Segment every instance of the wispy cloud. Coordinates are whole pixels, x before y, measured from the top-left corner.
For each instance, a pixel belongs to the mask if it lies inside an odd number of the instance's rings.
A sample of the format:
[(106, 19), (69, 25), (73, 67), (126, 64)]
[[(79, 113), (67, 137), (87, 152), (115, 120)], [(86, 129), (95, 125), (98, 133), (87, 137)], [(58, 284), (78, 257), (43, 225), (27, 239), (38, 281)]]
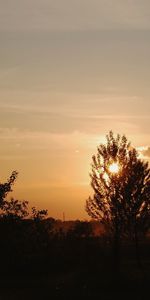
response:
[(23, 151), (23, 149), (38, 150), (42, 150), (57, 151), (61, 152), (62, 151), (72, 151), (75, 153), (79, 153), (78, 149), (82, 150), (95, 148), (99, 143), (104, 141), (104, 135), (98, 135), (88, 134), (77, 131), (75, 131), (69, 134), (63, 133), (64, 134), (46, 132), (40, 131), (21, 131), (16, 128), (0, 128), (0, 137), (1, 143), (9, 143), (10, 149), (15, 146), (18, 151)]
[[(44, 92), (38, 94), (37, 92), (27, 93), (12, 93), (13, 100), (10, 102), (11, 93), (6, 93), (3, 101), (0, 101), (0, 108), (1, 128), (16, 128), (22, 132), (43, 132), (43, 134), (50, 134), (67, 135), (76, 132), (80, 132), (84, 134), (103, 135), (111, 129), (116, 132), (120, 128), (122, 133), (133, 134), (137, 133), (140, 127), (140, 123), (145, 125), (141, 125), (147, 128), (147, 124), (149, 121), (149, 116), (146, 112), (147, 110), (140, 114), (143, 108), (143, 98), (132, 95), (122, 95), (118, 93), (113, 94), (85, 94), (77, 93), (73, 94), (69, 93), (56, 93), (49, 94)], [(142, 109), (135, 110), (137, 104)], [(122, 107), (122, 103), (127, 103), (124, 107)], [(129, 106), (130, 108), (130, 114), (129, 111)]]

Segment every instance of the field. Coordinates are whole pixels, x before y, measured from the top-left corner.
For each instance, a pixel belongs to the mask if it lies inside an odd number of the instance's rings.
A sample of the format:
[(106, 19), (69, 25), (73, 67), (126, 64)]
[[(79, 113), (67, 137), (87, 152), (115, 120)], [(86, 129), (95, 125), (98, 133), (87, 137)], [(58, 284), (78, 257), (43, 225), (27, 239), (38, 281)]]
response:
[(24, 299), (52, 299), (56, 298), (60, 299), (64, 298), (71, 299), (79, 297), (81, 298), (102, 299), (112, 299), (113, 296), (117, 299), (124, 299), (128, 298), (132, 295), (136, 299), (143, 299), (149, 290), (150, 280), (150, 240), (146, 239), (140, 243), (141, 266), (137, 265), (134, 243), (130, 242), (123, 242), (121, 249), (118, 269), (116, 269), (113, 262), (112, 247), (111, 243), (103, 236), (95, 237), (89, 237), (75, 236), (73, 234), (64, 236), (56, 236), (40, 241), (35, 240), (31, 242), (29, 235), (25, 238), (17, 235), (17, 242), (14, 242), (14, 239), (5, 241), (5, 246), (3, 241), (1, 249), (1, 269), (0, 292), (0, 299)]

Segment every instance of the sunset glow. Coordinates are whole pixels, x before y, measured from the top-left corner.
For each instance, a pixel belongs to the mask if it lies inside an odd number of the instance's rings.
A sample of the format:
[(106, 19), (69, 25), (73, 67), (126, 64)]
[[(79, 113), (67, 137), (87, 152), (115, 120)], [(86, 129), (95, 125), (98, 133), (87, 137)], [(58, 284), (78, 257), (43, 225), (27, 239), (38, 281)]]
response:
[[(42, 0), (14, 1), (1, 1), (0, 8), (0, 39), (1, 43), (0, 52), (1, 63), (0, 76), (0, 162), (1, 168), (0, 181), (5, 181), (13, 170), (17, 170), (19, 174), (12, 194), (19, 199), (28, 199), (31, 204), (41, 208), (46, 207), (50, 215), (61, 219), (64, 211), (67, 219), (86, 218), (87, 214), (84, 208), (84, 201), (89, 195), (91, 189), (89, 176), (91, 160), (96, 148), (100, 143), (104, 143), (106, 134), (111, 130), (115, 133), (125, 134), (136, 148), (140, 147), (140, 158), (150, 160), (150, 113), (150, 90), (149, 85), (150, 71), (149, 65), (150, 42), (150, 20), (149, 16), (150, 6), (150, 1), (96, 0), (66, 0), (62, 1)], [(109, 169), (112, 174), (117, 174), (119, 167), (113, 163)]]

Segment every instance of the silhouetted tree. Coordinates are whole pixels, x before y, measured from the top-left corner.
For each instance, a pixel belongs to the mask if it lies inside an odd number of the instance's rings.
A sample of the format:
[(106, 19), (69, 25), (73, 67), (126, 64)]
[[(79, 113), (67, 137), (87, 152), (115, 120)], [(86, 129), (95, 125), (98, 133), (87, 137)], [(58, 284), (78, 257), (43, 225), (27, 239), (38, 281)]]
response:
[(13, 198), (9, 199), (11, 200), (4, 200), (3, 206), (2, 213), (3, 218), (6, 218), (10, 220), (19, 220), (23, 219), (29, 215), (28, 210), (28, 201), (23, 201), (17, 200)]
[(22, 219), (28, 216), (28, 201), (22, 201), (12, 198), (9, 200), (6, 199), (8, 194), (8, 193), (12, 191), (12, 187), (17, 177), (18, 173), (17, 171), (13, 171), (10, 177), (7, 181), (6, 183), (1, 183), (0, 186), (0, 203), (1, 217), (6, 218), (10, 220), (17, 220)]
[(93, 197), (90, 197), (86, 202), (86, 210), (91, 217), (97, 219), (104, 224), (113, 235), (115, 262), (117, 266), (120, 237), (131, 235), (135, 239), (137, 252), (138, 254), (138, 234), (142, 232), (146, 232), (150, 225), (150, 170), (147, 162), (142, 161), (138, 156), (136, 149), (132, 147), (124, 135), (122, 137), (119, 135), (115, 138), (111, 130), (107, 136), (106, 135), (107, 140), (106, 144), (101, 144), (97, 150), (97, 155), (93, 156), (91, 179), (91, 184), (94, 191)]
[(72, 235), (77, 238), (86, 238), (90, 236), (91, 234), (92, 236), (92, 229), (91, 222), (83, 221), (81, 221), (77, 220), (74, 225), (74, 228), (72, 230)]
[(48, 214), (48, 211), (44, 209), (42, 210), (38, 210), (34, 207), (32, 207), (32, 212), (31, 217), (33, 220), (35, 225), (36, 231), (36, 235), (35, 237), (37, 241), (38, 247), (45, 245), (46, 245), (49, 238), (49, 235), (47, 225), (44, 221), (44, 220)]
[(12, 191), (12, 186), (14, 183), (17, 177), (18, 173), (17, 171), (13, 171), (10, 177), (7, 181), (6, 183), (0, 183), (0, 207), (2, 210), (5, 201), (3, 200), (5, 200), (8, 193)]
[(40, 221), (44, 219), (48, 214), (48, 210), (42, 209), (44, 210), (38, 210), (34, 207), (32, 207), (32, 215), (31, 216), (34, 221)]

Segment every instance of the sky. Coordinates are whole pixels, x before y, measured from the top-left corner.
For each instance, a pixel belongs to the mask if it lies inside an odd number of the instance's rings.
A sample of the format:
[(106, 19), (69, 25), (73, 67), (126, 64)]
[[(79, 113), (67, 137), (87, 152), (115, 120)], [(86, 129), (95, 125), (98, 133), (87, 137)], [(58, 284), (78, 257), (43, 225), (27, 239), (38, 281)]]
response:
[(110, 129), (115, 133), (125, 134), (135, 148), (139, 146), (147, 160), (150, 156), (150, 87), (149, 83), (150, 75), (150, 1), (146, 0), (49, 0), (0, 0), (0, 145), (1, 182), (5, 182), (13, 170), (17, 170), (19, 175), (14, 187), (13, 196), (21, 200), (29, 200), (30, 204), (39, 208), (47, 208), (50, 216), (61, 219), (64, 212), (66, 219), (87, 219), (88, 217), (85, 211), (85, 201), (91, 193), (89, 173), (92, 155), (96, 153), (97, 146), (105, 141), (105, 136)]

